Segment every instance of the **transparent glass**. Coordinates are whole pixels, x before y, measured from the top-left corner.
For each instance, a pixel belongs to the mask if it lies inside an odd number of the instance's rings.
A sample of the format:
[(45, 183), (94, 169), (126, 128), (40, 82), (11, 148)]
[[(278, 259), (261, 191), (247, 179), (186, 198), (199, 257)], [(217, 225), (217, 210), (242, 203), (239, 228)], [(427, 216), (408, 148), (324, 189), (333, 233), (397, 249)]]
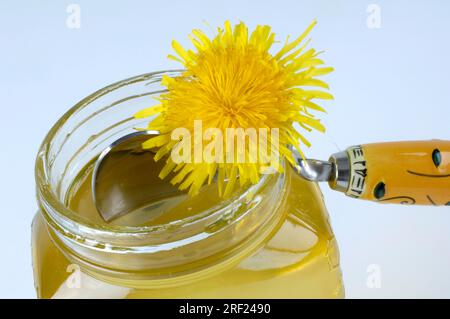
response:
[(173, 77), (178, 71), (167, 71), (140, 75), (108, 86), (83, 99), (65, 114), (49, 132), (39, 151), (36, 162), (37, 199), (39, 208), (32, 225), (32, 249), (35, 284), (38, 298), (338, 298), (344, 296), (338, 250), (318, 184), (304, 181), (287, 165), (283, 174), (266, 175), (261, 181), (226, 201), (222, 201), (175, 221), (149, 226), (120, 226), (97, 222), (69, 205), (70, 190), (85, 168), (113, 141), (133, 131), (135, 127), (145, 127), (147, 120), (136, 120), (131, 116), (137, 111), (149, 106), (163, 89), (160, 83), (163, 73)]

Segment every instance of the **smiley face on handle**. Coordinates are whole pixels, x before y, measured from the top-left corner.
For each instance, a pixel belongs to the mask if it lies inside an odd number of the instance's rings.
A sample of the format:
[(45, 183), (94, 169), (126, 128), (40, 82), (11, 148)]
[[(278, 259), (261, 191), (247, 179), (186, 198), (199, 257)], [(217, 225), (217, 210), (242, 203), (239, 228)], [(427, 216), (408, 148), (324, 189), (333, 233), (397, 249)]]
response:
[[(450, 177), (450, 176), (447, 172), (441, 173), (429, 173), (419, 172), (411, 170), (407, 170), (408, 173), (419, 176), (437, 178), (441, 178)], [(435, 148), (432, 153), (431, 158), (436, 168), (437, 168), (438, 170), (442, 163), (442, 155), (439, 149)]]
[(362, 198), (389, 203), (432, 205), (445, 205), (450, 206), (450, 141), (433, 140), (429, 141), (400, 142), (388, 143), (370, 144), (362, 146), (367, 164), (367, 173), (365, 191)]

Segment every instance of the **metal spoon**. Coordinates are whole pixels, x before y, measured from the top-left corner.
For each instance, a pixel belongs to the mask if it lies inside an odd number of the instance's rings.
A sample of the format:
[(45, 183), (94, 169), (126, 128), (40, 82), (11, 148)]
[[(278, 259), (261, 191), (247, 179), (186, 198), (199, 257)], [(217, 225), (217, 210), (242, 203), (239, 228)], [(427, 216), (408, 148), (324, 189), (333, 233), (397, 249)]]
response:
[[(304, 159), (291, 147), (295, 162), (293, 166), (302, 178), (315, 182), (328, 182), (330, 187), (351, 197), (382, 202), (389, 202), (405, 204), (442, 205), (450, 205), (447, 183), (450, 176), (450, 165), (443, 166), (441, 154), (450, 154), (450, 141), (430, 140), (432, 141), (419, 141), (380, 143), (352, 146), (343, 151), (331, 155), (329, 161), (323, 161), (311, 159)], [(161, 183), (158, 176), (164, 161), (155, 162), (153, 158), (154, 154), (153, 150), (143, 150), (141, 144), (151, 136), (159, 134), (156, 130), (129, 134), (117, 140), (101, 153), (95, 165), (92, 180), (92, 189), (94, 201), (101, 216), (108, 222), (134, 211), (147, 207), (149, 203), (155, 207), (158, 203), (170, 206), (183, 198), (178, 188), (168, 183)], [(410, 163), (406, 173), (423, 178), (433, 178), (433, 182), (425, 188), (411, 185), (406, 178), (397, 178), (398, 172), (405, 170), (401, 161)], [(431, 158), (436, 169), (433, 173), (421, 173), (421, 171), (429, 170)], [(385, 174), (387, 163), (394, 167), (392, 175)], [(157, 214), (163, 214), (165, 210), (157, 208)], [(385, 184), (390, 179), (389, 185)], [(402, 193), (408, 190), (408, 194)]]
[(163, 161), (157, 162), (154, 161), (154, 150), (142, 149), (142, 143), (153, 135), (159, 135), (158, 131), (139, 131), (124, 136), (115, 141), (100, 154), (94, 166), (92, 178), (92, 196), (97, 209), (103, 219), (108, 222), (130, 213), (145, 209), (150, 209), (149, 204), (157, 205), (157, 201), (180, 193), (177, 188), (169, 183), (161, 184), (158, 175), (164, 164)]

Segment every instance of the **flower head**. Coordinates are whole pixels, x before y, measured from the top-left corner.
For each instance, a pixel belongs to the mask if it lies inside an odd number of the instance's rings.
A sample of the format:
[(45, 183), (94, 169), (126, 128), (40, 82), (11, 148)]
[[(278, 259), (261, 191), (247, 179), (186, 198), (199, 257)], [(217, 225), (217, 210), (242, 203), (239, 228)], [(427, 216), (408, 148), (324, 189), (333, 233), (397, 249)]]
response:
[[(195, 133), (194, 121), (201, 121), (203, 130), (210, 128), (217, 128), (223, 132), (228, 128), (278, 129), (279, 134), (276, 142), (268, 137), (263, 138), (271, 147), (271, 152), (277, 151), (280, 156), (276, 161), (294, 161), (288, 145), (293, 146), (302, 154), (299, 144), (310, 145), (304, 136), (293, 127), (295, 123), (307, 131), (314, 129), (324, 132), (324, 126), (311, 114), (310, 110), (324, 112), (323, 108), (315, 103), (315, 99), (333, 99), (332, 95), (320, 89), (328, 89), (328, 85), (316, 77), (332, 72), (333, 68), (323, 66), (324, 62), (318, 58), (320, 52), (306, 48), (308, 41), (304, 40), (317, 22), (313, 21), (299, 37), (292, 41), (287, 40), (277, 53), (269, 52), (275, 42), (275, 35), (267, 25), (257, 27), (250, 34), (246, 25), (242, 22), (232, 27), (228, 20), (211, 40), (201, 30), (193, 30), (190, 38), (195, 49), (187, 50), (174, 40), (172, 44), (177, 56), (169, 55), (169, 58), (182, 63), (186, 71), (175, 77), (164, 77), (162, 83), (167, 88), (167, 92), (160, 95), (158, 104), (138, 112), (135, 117), (142, 118), (158, 115), (150, 120), (148, 129), (159, 130), (161, 135), (151, 138), (143, 144), (144, 148), (157, 148), (155, 159), (166, 158), (166, 164), (159, 176), (164, 179), (170, 172), (176, 172), (171, 183), (178, 184), (180, 189), (189, 189), (189, 193), (195, 195), (204, 183), (211, 183), (216, 177), (220, 194), (226, 196), (231, 193), (237, 180), (242, 185), (249, 183), (256, 183), (267, 166), (267, 156), (252, 156), (250, 150), (253, 145), (260, 145), (254, 139), (247, 137), (249, 141), (244, 150), (244, 156), (247, 160), (242, 162), (237, 160), (238, 155), (232, 155), (232, 161), (195, 161), (175, 162), (168, 154), (178, 150), (179, 139), (173, 139), (174, 130), (184, 127), (188, 132)], [(207, 149), (208, 140), (195, 140), (189, 148), (189, 157), (194, 154), (196, 145)], [(228, 152), (220, 152), (216, 149), (213, 153), (216, 159), (224, 159)], [(225, 148), (227, 142), (226, 138), (214, 141)], [(282, 165), (277, 165), (275, 170), (282, 172)]]

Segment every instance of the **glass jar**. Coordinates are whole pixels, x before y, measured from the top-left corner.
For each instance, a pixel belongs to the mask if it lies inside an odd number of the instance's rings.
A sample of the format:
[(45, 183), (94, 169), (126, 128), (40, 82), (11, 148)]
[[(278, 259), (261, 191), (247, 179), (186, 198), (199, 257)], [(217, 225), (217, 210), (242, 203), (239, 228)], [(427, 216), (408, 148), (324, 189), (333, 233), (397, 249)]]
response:
[(285, 166), (285, 173), (264, 176), (259, 183), (248, 188), (234, 197), (175, 221), (149, 226), (120, 226), (97, 222), (69, 205), (70, 190), (81, 170), (91, 162), (112, 142), (122, 136), (134, 131), (135, 127), (145, 127), (147, 120), (137, 120), (131, 115), (152, 104), (152, 98), (164, 91), (160, 83), (162, 75), (176, 76), (177, 70), (140, 75), (108, 86), (83, 99), (65, 114), (51, 129), (40, 148), (36, 162), (37, 199), (39, 208), (32, 225), (32, 249), (35, 284), (38, 298), (288, 298), (335, 298), (344, 296), (337, 246), (318, 185), (301, 179), (290, 166)]

